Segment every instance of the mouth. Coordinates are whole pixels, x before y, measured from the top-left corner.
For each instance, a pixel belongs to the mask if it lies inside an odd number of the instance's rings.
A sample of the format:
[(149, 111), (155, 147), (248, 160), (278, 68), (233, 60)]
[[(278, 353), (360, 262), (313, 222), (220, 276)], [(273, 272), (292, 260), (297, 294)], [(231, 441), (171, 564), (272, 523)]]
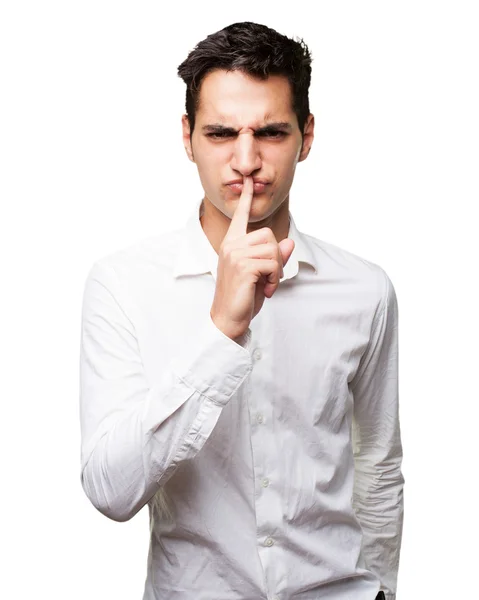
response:
[[(227, 188), (229, 188), (233, 193), (237, 194), (241, 194), (243, 190), (243, 184), (241, 183), (234, 183), (230, 184), (227, 184)], [(264, 191), (269, 184), (267, 183), (255, 182), (254, 185), (254, 192), (255, 194), (264, 192)]]

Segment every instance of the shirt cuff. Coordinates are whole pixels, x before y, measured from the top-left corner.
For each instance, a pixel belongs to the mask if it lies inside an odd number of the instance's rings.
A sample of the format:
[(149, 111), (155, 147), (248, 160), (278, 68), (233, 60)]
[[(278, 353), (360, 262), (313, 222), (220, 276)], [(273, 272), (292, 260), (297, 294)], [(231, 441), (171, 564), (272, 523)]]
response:
[(224, 406), (241, 385), (252, 369), (253, 362), (248, 348), (251, 335), (250, 328), (241, 336), (233, 340), (227, 336), (216, 326), (208, 311), (208, 316), (199, 328), (192, 335), (189, 343), (180, 356), (174, 357), (171, 362), (171, 368), (180, 379), (203, 395), (209, 398), (218, 405)]

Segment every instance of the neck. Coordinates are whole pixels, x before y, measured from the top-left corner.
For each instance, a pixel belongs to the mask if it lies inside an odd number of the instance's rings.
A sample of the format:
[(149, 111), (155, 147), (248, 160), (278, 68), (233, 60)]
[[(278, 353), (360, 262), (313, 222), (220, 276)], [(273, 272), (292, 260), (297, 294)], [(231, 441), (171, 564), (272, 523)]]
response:
[[(219, 248), (230, 226), (231, 220), (212, 204), (206, 196), (202, 200), (201, 210), (202, 214), (200, 218), (201, 225), (211, 245), (217, 254), (219, 254)], [(275, 212), (265, 218), (258, 221), (248, 223), (247, 233), (266, 227), (271, 229), (278, 243), (282, 240), (288, 237), (289, 229), (289, 194)]]

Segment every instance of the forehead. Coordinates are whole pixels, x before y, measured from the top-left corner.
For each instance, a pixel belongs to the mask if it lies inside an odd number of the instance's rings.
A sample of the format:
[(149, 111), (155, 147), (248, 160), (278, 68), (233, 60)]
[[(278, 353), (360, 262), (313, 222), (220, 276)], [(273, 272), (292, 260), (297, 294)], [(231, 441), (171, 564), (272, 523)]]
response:
[(242, 124), (267, 120), (274, 121), (292, 121), (295, 115), (292, 106), (292, 96), (289, 81), (285, 76), (273, 75), (264, 80), (254, 78), (240, 71), (216, 70), (207, 74), (202, 81), (200, 91), (200, 99), (196, 119), (207, 122), (213, 120), (217, 122), (235, 126)]

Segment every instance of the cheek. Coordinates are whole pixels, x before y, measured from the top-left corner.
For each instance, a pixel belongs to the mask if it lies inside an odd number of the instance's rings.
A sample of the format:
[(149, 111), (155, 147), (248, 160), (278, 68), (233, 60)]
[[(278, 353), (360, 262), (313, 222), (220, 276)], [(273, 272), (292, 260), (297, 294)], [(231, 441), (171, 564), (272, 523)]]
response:
[(209, 156), (202, 155), (200, 160), (197, 160), (197, 166), (200, 176), (203, 181), (213, 182), (218, 178), (219, 168), (218, 161), (214, 159)]
[(278, 148), (273, 152), (267, 154), (264, 157), (265, 162), (272, 165), (275, 165), (280, 172), (287, 173), (292, 171), (300, 154), (300, 151), (296, 145), (289, 145)]
[(218, 152), (208, 151), (201, 155), (201, 158), (197, 162), (198, 169), (201, 169), (205, 177), (212, 181), (220, 178), (221, 174), (224, 169), (225, 161), (224, 157)]
[(288, 185), (291, 181), (294, 175), (296, 165), (291, 155), (285, 161), (283, 155), (283, 161), (279, 164), (278, 162), (277, 177), (277, 181), (280, 186)]

